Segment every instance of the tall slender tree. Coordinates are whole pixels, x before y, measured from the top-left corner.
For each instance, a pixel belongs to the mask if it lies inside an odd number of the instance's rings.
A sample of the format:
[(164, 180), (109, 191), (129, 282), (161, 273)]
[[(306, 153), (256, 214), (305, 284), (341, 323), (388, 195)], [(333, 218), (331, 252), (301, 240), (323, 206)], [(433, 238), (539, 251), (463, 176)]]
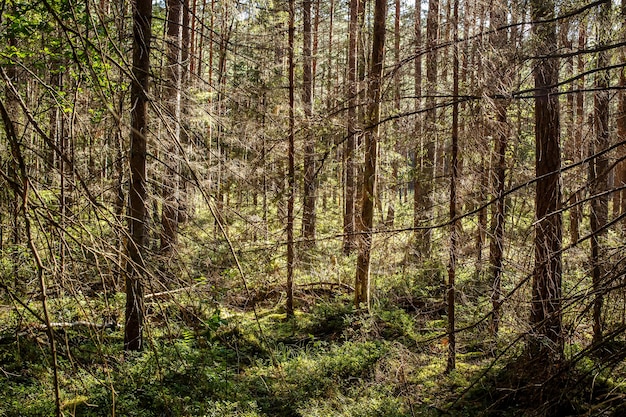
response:
[(532, 33), (535, 39), (537, 61), (533, 70), (535, 87), (535, 171), (537, 179), (535, 201), (535, 262), (532, 286), (532, 300), (530, 322), (533, 332), (529, 345), (529, 351), (534, 358), (543, 363), (552, 363), (560, 360), (563, 352), (561, 285), (562, 264), (561, 257), (562, 223), (560, 210), (561, 202), (560, 173), (561, 163), (558, 89), (558, 58), (553, 57), (557, 45), (555, 17), (555, 4), (553, 0), (531, 0)]
[(490, 64), (490, 77), (491, 93), (497, 97), (494, 101), (494, 149), (492, 167), (492, 182), (493, 196), (497, 199), (492, 209), (490, 249), (489, 253), (490, 271), (492, 282), (492, 304), (493, 312), (491, 325), (493, 335), (497, 335), (500, 321), (501, 289), (501, 283), (503, 272), (503, 256), (505, 221), (505, 189), (506, 167), (506, 154), (508, 139), (507, 102), (505, 98), (508, 91), (502, 91), (508, 87), (507, 83), (508, 75), (507, 71), (511, 64), (506, 61), (507, 31), (500, 29), (506, 25), (507, 10), (505, 2), (497, 2), (491, 10), (491, 22), (493, 33), (491, 40), (494, 53)]
[(287, 317), (294, 317), (293, 294), (293, 279), (295, 262), (294, 243), (294, 212), (295, 190), (295, 139), (294, 135), (295, 125), (295, 81), (294, 77), (295, 21), (295, 0), (289, 0), (288, 45), (288, 76), (289, 88), (288, 155), (288, 194), (286, 231), (287, 235), (287, 283), (286, 292), (287, 296), (286, 307), (286, 313)]
[(413, 188), (414, 192), (413, 199), (413, 225), (416, 230), (414, 238), (418, 244), (422, 236), (422, 232), (418, 230), (421, 222), (423, 201), (423, 192), (421, 188), (421, 170), (423, 147), (422, 117), (420, 112), (422, 105), (422, 58), (423, 54), (422, 33), (421, 2), (417, 2), (415, 7), (414, 26), (415, 48), (414, 71), (414, 112), (415, 110), (414, 134), (418, 140), (415, 140), (415, 147), (413, 150)]
[[(437, 113), (435, 96), (437, 85), (437, 73), (438, 69), (437, 62), (437, 47), (439, 27), (439, 0), (429, 0), (426, 28), (426, 46), (427, 50), (426, 63), (426, 79), (427, 79), (425, 104), (426, 108), (426, 124), (424, 134), (424, 144), (421, 154), (421, 161), (419, 171), (419, 186), (416, 190), (419, 200), (420, 226), (430, 226), (433, 212), (433, 188), (435, 164), (435, 143), (437, 135)], [(431, 229), (427, 227), (419, 231), (416, 241), (418, 253), (423, 257), (429, 257), (431, 252)]]
[(355, 214), (356, 186), (355, 182), (356, 170), (354, 154), (355, 150), (356, 137), (358, 133), (357, 124), (357, 90), (358, 20), (359, 0), (350, 0), (350, 11), (348, 53), (348, 66), (347, 101), (348, 105), (347, 114), (347, 137), (344, 146), (345, 172), (345, 196), (343, 236), (343, 248), (344, 254), (349, 254), (355, 248)]
[[(304, 146), (304, 182), (303, 203), (302, 234), (308, 245), (314, 245), (315, 241), (316, 219), (316, 174), (315, 151), (315, 135), (311, 129), (305, 129), (306, 135)], [(313, 104), (312, 43), (312, 29), (311, 12), (312, 0), (303, 0), (303, 84), (302, 97), (306, 125), (309, 126), (312, 116)]]
[(148, 116), (147, 111), (150, 74), (150, 50), (152, 11), (152, 0), (134, 0), (133, 5), (133, 61), (131, 87), (131, 127), (129, 213), (129, 238), (127, 246), (128, 259), (126, 275), (126, 296), (125, 319), (124, 348), (131, 351), (141, 350), (143, 346), (143, 335), (144, 319), (143, 280), (146, 274), (145, 263), (145, 244), (147, 231), (146, 220), (147, 215), (146, 204), (146, 168)]
[[(616, 167), (615, 178), (615, 186), (622, 189), (615, 193), (613, 211), (616, 217), (626, 213), (626, 146), (622, 146), (618, 151), (619, 160)], [(617, 141), (622, 141), (626, 140), (626, 93), (623, 88), (626, 88), (626, 69), (622, 68), (619, 74), (619, 85), (622, 89), (617, 93), (618, 105), (618, 113), (616, 118), (617, 132)], [(620, 10), (621, 30), (622, 38), (626, 37), (626, 0), (622, 0)], [(626, 61), (626, 48), (620, 48), (620, 58), (622, 62)], [(622, 232), (626, 232), (626, 219), (621, 222)]]
[(165, 150), (163, 159), (165, 163), (163, 181), (163, 197), (161, 221), (162, 225), (160, 240), (160, 250), (163, 255), (169, 255), (172, 251), (177, 240), (178, 228), (179, 197), (178, 193), (179, 155), (181, 132), (181, 102), (182, 50), (183, 0), (167, 0), (166, 75), (164, 93), (166, 107), (165, 111), (167, 136), (165, 140)]
[(355, 295), (354, 302), (357, 307), (364, 302), (369, 309), (370, 285), (370, 259), (371, 253), (375, 195), (379, 129), (381, 100), (381, 86), (384, 57), (387, 5), (385, 0), (376, 0), (374, 8), (374, 26), (372, 43), (371, 66), (368, 78), (368, 105), (365, 129), (365, 156), (361, 215), (359, 221), (359, 252), (357, 262), (355, 285)]
[[(603, 292), (603, 281), (605, 273), (605, 260), (604, 260), (606, 228), (608, 217), (608, 196), (606, 192), (609, 186), (609, 178), (608, 174), (609, 162), (605, 153), (595, 154), (603, 151), (609, 147), (609, 73), (607, 67), (609, 62), (607, 51), (599, 51), (597, 59), (597, 67), (599, 71), (595, 75), (595, 82), (597, 90), (594, 97), (595, 111), (595, 138), (590, 147), (591, 160), (589, 170), (589, 178), (593, 195), (591, 202), (590, 219), (591, 233), (591, 253), (592, 277), (594, 293), (593, 322), (593, 340), (597, 342), (601, 341), (603, 332), (602, 311), (604, 299)], [(601, 46), (607, 45), (610, 22), (610, 1), (599, 5), (598, 19), (596, 23), (599, 42)]]
[(453, 98), (451, 148), (450, 162), (451, 168), (449, 209), (450, 223), (450, 248), (449, 250), (450, 258), (448, 270), (447, 297), (448, 329), (448, 354), (446, 372), (450, 372), (456, 368), (455, 294), (456, 292), (455, 286), (457, 257), (457, 249), (459, 220), (457, 218), (457, 200), (458, 172), (459, 112), (459, 56), (458, 15), (459, 0), (454, 0), (453, 12)]
[[(395, 203), (400, 189), (399, 184), (399, 165), (400, 161), (396, 154), (402, 154), (401, 145), (401, 136), (402, 130), (400, 126), (399, 120), (395, 120), (393, 128), (394, 133), (393, 138), (395, 155), (392, 154), (391, 161), (391, 176), (390, 197), (388, 198), (387, 215), (385, 222), (386, 227), (393, 227), (396, 215), (396, 210)], [(399, 115), (401, 100), (401, 64), (400, 60), (401, 20), (401, 11), (402, 9), (400, 0), (395, 0), (394, 27), (394, 44), (393, 48), (394, 54), (394, 63), (395, 67), (394, 71), (393, 88), (394, 95), (393, 100), (394, 104), (394, 113)]]

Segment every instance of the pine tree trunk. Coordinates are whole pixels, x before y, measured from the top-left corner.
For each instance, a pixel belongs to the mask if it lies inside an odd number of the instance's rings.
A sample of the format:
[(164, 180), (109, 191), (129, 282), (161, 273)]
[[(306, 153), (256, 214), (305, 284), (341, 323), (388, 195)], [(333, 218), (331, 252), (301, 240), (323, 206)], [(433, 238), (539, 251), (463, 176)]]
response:
[(456, 368), (455, 295), (455, 290), (457, 255), (458, 228), (457, 209), (458, 158), (459, 120), (459, 105), (458, 100), (459, 94), (458, 19), (458, 14), (459, 0), (454, 0), (453, 13), (454, 22), (453, 37), (454, 42), (453, 55), (453, 100), (452, 119), (451, 162), (450, 196), (449, 206), (450, 228), (450, 261), (448, 269), (447, 298), (447, 302), (448, 324), (447, 328), (448, 336), (448, 353), (446, 370), (447, 374)]
[[(493, 159), (493, 196), (496, 200), (492, 212), (490, 250), (490, 270), (492, 281), (492, 295), (491, 299), (493, 311), (491, 326), (492, 333), (495, 337), (499, 331), (501, 296), (501, 283), (503, 270), (503, 255), (505, 220), (505, 188), (506, 166), (506, 152), (509, 132), (507, 117), (507, 111), (508, 103), (503, 99), (496, 99), (494, 106), (495, 120), (493, 132), (495, 137)], [(495, 51), (494, 62), (491, 62), (491, 86), (506, 85), (508, 77), (507, 70), (511, 62), (506, 62), (504, 54), (507, 42), (507, 31), (501, 30), (494, 33), (491, 40)], [(494, 30), (506, 24), (506, 5), (498, 2), (492, 9), (491, 23)], [(492, 94), (505, 96), (507, 91), (494, 90)]]
[(536, 44), (536, 56), (544, 57), (537, 61), (533, 70), (535, 82), (535, 95), (536, 177), (537, 177), (535, 202), (536, 214), (535, 237), (535, 263), (532, 290), (532, 300), (530, 322), (533, 332), (529, 345), (530, 354), (541, 363), (549, 364), (561, 360), (563, 351), (563, 338), (561, 320), (561, 279), (562, 269), (561, 256), (562, 222), (559, 210), (561, 202), (560, 176), (561, 156), (559, 137), (559, 105), (557, 93), (558, 75), (558, 59), (549, 57), (555, 50), (557, 43), (555, 23), (544, 23), (555, 16), (554, 0), (531, 0), (531, 18), (534, 23), (532, 29)]
[[(426, 65), (427, 88), (426, 95), (426, 121), (424, 142), (419, 173), (419, 187), (415, 190), (419, 192), (419, 208), (420, 216), (419, 223), (423, 226), (430, 226), (433, 213), (433, 191), (435, 160), (435, 146), (437, 135), (437, 115), (435, 95), (437, 84), (437, 50), (439, 19), (439, 0), (429, 0), (429, 8), (427, 16), (426, 37), (427, 56)], [(428, 228), (418, 231), (416, 240), (417, 252), (423, 259), (429, 258), (431, 251), (431, 240), (432, 231)]]
[(294, 0), (289, 0), (288, 47), (289, 51), (288, 62), (289, 101), (288, 162), (288, 194), (286, 231), (287, 235), (287, 279), (286, 292), (287, 296), (286, 305), (286, 313), (287, 317), (294, 317), (293, 294), (293, 279), (295, 262), (294, 243), (294, 211), (295, 189), (295, 155), (294, 132), (295, 126), (294, 113), (295, 99), (294, 62), (294, 41), (295, 29), (294, 25), (295, 15), (295, 4)]
[[(584, 157), (583, 153), (583, 132), (585, 123), (584, 100), (585, 78), (581, 76), (577, 83), (577, 92), (575, 98), (575, 117), (574, 140), (574, 149), (578, 150), (578, 155), (575, 155), (574, 160), (576, 161), (580, 160)], [(583, 198), (579, 190), (575, 195), (572, 202), (574, 205), (570, 213), (570, 238), (572, 242), (577, 242), (580, 237), (580, 223), (582, 219), (582, 207), (580, 202)], [(578, 48), (584, 51), (586, 43), (586, 34), (585, 25), (581, 24), (579, 27), (578, 38)], [(577, 61), (577, 72), (584, 75), (585, 67), (585, 58), (579, 55)]]
[[(401, 130), (399, 121), (396, 120), (393, 127), (394, 133), (394, 148), (395, 154), (392, 154), (391, 167), (392, 168), (391, 179), (390, 195), (388, 199), (387, 215), (385, 221), (385, 226), (392, 228), (395, 222), (395, 205), (400, 190), (399, 183), (399, 160), (397, 156), (402, 153), (401, 148)], [(396, 67), (394, 77), (394, 113), (400, 114), (400, 94), (401, 74), (400, 70), (401, 66), (400, 59), (400, 36), (401, 4), (400, 0), (395, 0), (394, 37), (394, 43), (395, 63)]]
[(422, 59), (423, 53), (421, 20), (421, 7), (416, 7), (414, 20), (415, 46), (414, 75), (414, 111), (416, 112), (414, 126), (414, 133), (416, 146), (413, 150), (413, 226), (415, 229), (414, 238), (417, 243), (421, 239), (422, 233), (418, 228), (422, 220), (421, 211), (423, 194), (421, 187), (420, 175), (423, 158), (423, 143), (422, 116), (420, 112), (422, 108)]
[(164, 99), (166, 103), (166, 115), (165, 120), (166, 126), (165, 149), (162, 158), (165, 163), (162, 188), (162, 204), (160, 246), (161, 255), (167, 256), (171, 254), (176, 244), (178, 231), (178, 195), (179, 155), (181, 127), (180, 123), (181, 117), (181, 74), (182, 30), (183, 0), (167, 0), (167, 16), (166, 59), (167, 63), (166, 70), (166, 84), (164, 90)]
[(357, 108), (357, 89), (358, 17), (359, 0), (350, 0), (349, 42), (348, 59), (348, 83), (347, 100), (348, 104), (347, 117), (347, 137), (344, 146), (345, 174), (345, 196), (343, 238), (343, 252), (347, 255), (351, 253), (355, 248), (355, 212), (356, 186), (355, 182), (356, 170), (354, 154), (355, 152), (355, 143), (357, 132), (357, 119), (356, 114)]
[[(618, 149), (618, 156), (619, 160), (616, 167), (615, 178), (615, 188), (623, 188), (615, 193), (613, 212), (615, 217), (626, 214), (626, 145), (621, 145)], [(617, 142), (626, 141), (626, 94), (623, 89), (626, 88), (626, 71), (623, 67), (620, 71), (619, 82), (620, 91), (617, 94), (618, 103), (617, 128)], [(626, 35), (626, 0), (622, 0), (620, 11), (622, 38)], [(626, 61), (626, 50), (621, 47), (620, 54), (621, 62)], [(621, 220), (621, 230), (622, 234), (626, 233), (626, 219)]]
[[(591, 201), (590, 221), (591, 231), (591, 255), (593, 290), (595, 294), (593, 312), (593, 339), (596, 343), (601, 341), (603, 333), (602, 311), (604, 299), (603, 294), (603, 284), (606, 268), (604, 264), (606, 227), (608, 219), (608, 174), (609, 162), (606, 153), (594, 157), (590, 162), (590, 183), (594, 197)], [(595, 80), (597, 91), (595, 95), (595, 146), (591, 147), (592, 155), (603, 151), (609, 147), (609, 75), (608, 70), (601, 70), (595, 74)], [(608, 38), (608, 33), (610, 22), (610, 2), (599, 6), (598, 38), (601, 45), (606, 45)], [(597, 69), (605, 68), (609, 63), (607, 51), (598, 52), (597, 63)]]
[(311, 0), (303, 0), (303, 87), (302, 96), (304, 111), (306, 130), (305, 128), (306, 135), (304, 147), (304, 182), (303, 203), (302, 234), (308, 247), (315, 245), (316, 225), (316, 174), (315, 151), (315, 136), (310, 126), (312, 115), (313, 100), (312, 91), (312, 53)]
[(146, 162), (147, 142), (146, 137), (148, 121), (147, 112), (150, 70), (150, 50), (152, 7), (152, 0), (136, 0), (133, 9), (133, 77), (131, 85), (131, 128), (130, 181), (129, 198), (130, 202), (129, 219), (129, 234), (130, 238), (127, 248), (129, 259), (126, 275), (126, 298), (124, 348), (131, 351), (141, 350), (143, 345), (144, 308), (142, 279), (145, 274), (145, 243), (147, 230), (146, 223)]
[(365, 128), (365, 156), (363, 184), (363, 196), (361, 214), (359, 225), (359, 253), (358, 257), (355, 284), (355, 304), (357, 308), (364, 302), (369, 309), (370, 285), (370, 262), (372, 239), (372, 233), (376, 184), (376, 173), (378, 146), (378, 138), (381, 101), (381, 81), (384, 61), (385, 25), (387, 7), (386, 0), (376, 0), (374, 11), (374, 26), (372, 46), (371, 68), (368, 79), (368, 107)]

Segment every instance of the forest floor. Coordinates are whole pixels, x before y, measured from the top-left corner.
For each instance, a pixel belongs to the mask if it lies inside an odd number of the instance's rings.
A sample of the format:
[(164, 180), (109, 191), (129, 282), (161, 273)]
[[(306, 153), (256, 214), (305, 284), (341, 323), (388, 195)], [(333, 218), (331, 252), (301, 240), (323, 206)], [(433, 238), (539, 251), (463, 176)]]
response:
[[(318, 417), (469, 416), (626, 416), (626, 348), (623, 325), (606, 329), (604, 342), (592, 344), (588, 310), (584, 303), (571, 303), (563, 315), (566, 324), (565, 359), (548, 375), (524, 355), (530, 289), (519, 282), (526, 282), (530, 263), (523, 255), (515, 253), (515, 268), (509, 267), (502, 283), (504, 292), (511, 294), (504, 305), (497, 339), (490, 332), (491, 291), (487, 277), (477, 275), (471, 248), (461, 255), (457, 272), (457, 370), (445, 373), (448, 350), (446, 306), (443, 300), (444, 265), (436, 262), (413, 265), (406, 255), (411, 242), (379, 238), (372, 263), (372, 302), (369, 311), (353, 308), (351, 283), (354, 275), (355, 256), (341, 256), (341, 241), (321, 240), (298, 259), (295, 281), (295, 317), (288, 320), (285, 313), (284, 260), (282, 248), (251, 237), (247, 230), (233, 228), (239, 263), (235, 263), (227, 243), (215, 237), (209, 218), (200, 218), (182, 235), (178, 262), (157, 268), (146, 286), (145, 348), (140, 353), (123, 353), (124, 292), (104, 292), (99, 269), (67, 270), (72, 279), (55, 281), (48, 304), (55, 326), (58, 378), (62, 411), (64, 416), (213, 416)], [(0, 302), (0, 416), (52, 416), (55, 409), (52, 357), (42, 317), (41, 301), (36, 293), (10, 297), (6, 293)], [(583, 253), (569, 251), (565, 274), (577, 277)]]
[[(466, 416), (568, 415), (624, 415), (626, 398), (625, 375), (621, 359), (602, 362), (598, 355), (624, 354), (624, 347), (614, 343), (615, 352), (596, 353), (572, 362), (571, 369), (545, 383), (515, 377), (524, 374), (520, 346), (513, 335), (504, 335), (497, 344), (490, 339), (481, 323), (460, 336), (456, 370), (445, 375), (447, 344), (443, 306), (436, 298), (401, 296), (373, 306), (370, 312), (355, 311), (346, 290), (322, 284), (300, 287), (297, 294), (297, 313), (294, 319), (286, 320), (280, 291), (265, 287), (263, 296), (255, 293), (243, 302), (244, 296), (228, 297), (216, 305), (206, 284), (195, 287), (192, 296), (180, 291), (148, 298), (147, 348), (142, 352), (125, 356), (122, 352), (122, 327), (113, 323), (98, 329), (81, 322), (56, 329), (63, 413), (68, 416), (425, 416), (453, 415)], [(13, 311), (4, 310), (0, 338), (0, 416), (40, 416), (55, 415), (50, 356), (44, 330)], [(75, 320), (93, 299), (75, 295), (65, 305)], [(98, 299), (104, 309), (121, 311), (123, 295)]]

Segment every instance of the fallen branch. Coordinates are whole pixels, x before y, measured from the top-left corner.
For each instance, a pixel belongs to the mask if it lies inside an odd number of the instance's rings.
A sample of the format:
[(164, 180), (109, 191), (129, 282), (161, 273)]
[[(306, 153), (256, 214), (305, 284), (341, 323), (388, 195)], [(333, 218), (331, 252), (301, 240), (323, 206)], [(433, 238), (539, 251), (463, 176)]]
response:
[[(50, 325), (53, 329), (58, 329), (75, 328), (84, 327), (94, 329), (106, 329), (121, 328), (122, 326), (115, 321), (112, 321), (104, 323), (96, 323), (85, 321), (77, 321), (73, 322), (51, 322)], [(38, 325), (37, 327), (45, 331), (46, 325)]]
[[(123, 326), (114, 320), (103, 323), (97, 323), (85, 321), (63, 322), (51, 322), (50, 327), (54, 330), (75, 329), (80, 328), (98, 330), (114, 330), (122, 327)], [(17, 337), (22, 337), (27, 336), (34, 331), (46, 332), (49, 330), (47, 324), (35, 324), (28, 328), (17, 333)]]
[(345, 283), (330, 282), (320, 281), (321, 282), (317, 282), (302, 284), (301, 284), (297, 286), (303, 288), (305, 287), (326, 286), (331, 288), (336, 287), (342, 288), (349, 291), (354, 291), (353, 287)]
[(160, 292), (148, 294), (144, 296), (144, 299), (147, 300), (154, 298), (160, 298), (168, 296), (174, 294), (187, 291), (190, 291), (194, 289), (198, 288), (198, 285), (191, 285), (193, 286), (179, 288), (171, 290)]

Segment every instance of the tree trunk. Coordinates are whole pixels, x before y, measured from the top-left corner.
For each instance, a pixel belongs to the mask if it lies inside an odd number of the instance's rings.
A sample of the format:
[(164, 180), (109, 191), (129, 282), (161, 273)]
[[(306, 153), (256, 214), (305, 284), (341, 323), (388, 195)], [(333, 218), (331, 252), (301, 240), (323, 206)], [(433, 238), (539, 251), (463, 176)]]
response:
[(533, 333), (529, 346), (530, 354), (540, 362), (548, 364), (560, 361), (563, 351), (563, 338), (561, 324), (561, 278), (562, 271), (561, 252), (562, 222), (559, 210), (561, 205), (560, 175), (561, 159), (559, 137), (560, 128), (559, 124), (558, 79), (558, 59), (550, 57), (557, 45), (556, 27), (554, 22), (542, 22), (553, 18), (555, 14), (554, 0), (531, 0), (531, 18), (534, 23), (532, 29), (536, 44), (536, 56), (543, 57), (536, 62), (533, 72), (535, 81), (535, 125), (536, 147), (535, 152), (537, 177), (535, 203), (536, 213), (535, 236), (535, 264), (533, 278), (530, 322)]
[(386, 0), (376, 0), (374, 11), (374, 26), (372, 46), (371, 68), (368, 80), (368, 107), (366, 120), (365, 141), (365, 164), (363, 182), (363, 194), (361, 215), (359, 225), (359, 248), (355, 284), (355, 297), (354, 301), (357, 308), (364, 302), (369, 309), (370, 285), (370, 262), (374, 208), (376, 184), (376, 176), (381, 98), (381, 86), (384, 58), (385, 24), (387, 7)]
[(191, 39), (190, 22), (192, 18), (190, 6), (190, 0), (183, 0), (183, 9), (180, 58), (180, 81), (179, 85), (180, 107), (180, 129), (179, 152), (181, 155), (177, 164), (179, 168), (177, 186), (177, 201), (178, 211), (177, 215), (178, 225), (188, 222), (190, 208), (189, 207), (193, 200), (188, 184), (187, 178), (190, 177), (189, 168), (184, 157), (185, 153), (191, 145), (189, 140), (190, 122), (190, 110), (192, 102), (190, 96), (187, 92), (190, 86), (191, 62), (193, 58), (193, 43)]
[(160, 246), (161, 255), (167, 256), (171, 254), (176, 244), (178, 231), (178, 184), (177, 177), (180, 171), (179, 166), (179, 156), (181, 125), (181, 96), (182, 30), (183, 0), (167, 0), (167, 6), (166, 69), (166, 76), (164, 94), (164, 99), (166, 103), (166, 128), (165, 151), (162, 158), (165, 163), (162, 188), (162, 204)]
[[(387, 215), (385, 221), (385, 227), (393, 228), (395, 221), (395, 214), (396, 210), (395, 205), (396, 201), (399, 197), (399, 162), (398, 155), (402, 153), (401, 148), (401, 131), (399, 120), (395, 120), (393, 128), (394, 134), (394, 148), (395, 154), (392, 153), (391, 160), (391, 180), (390, 195), (388, 199)], [(395, 70), (394, 79), (394, 110), (395, 114), (400, 114), (400, 99), (401, 71), (400, 52), (401, 4), (400, 0), (395, 0), (394, 37)]]
[(450, 227), (450, 247), (449, 251), (450, 259), (448, 270), (447, 297), (448, 329), (448, 356), (447, 360), (446, 373), (453, 371), (456, 366), (455, 300), (455, 288), (457, 253), (458, 227), (457, 212), (458, 155), (459, 113), (459, 105), (458, 100), (459, 94), (458, 21), (458, 12), (459, 0), (454, 0), (453, 13), (454, 22), (453, 37), (454, 42), (453, 55), (453, 98), (452, 121), (451, 162), (450, 197), (449, 205)]
[[(439, 22), (439, 0), (429, 0), (429, 8), (427, 16), (426, 36), (427, 48), (426, 71), (427, 84), (426, 99), (426, 121), (424, 143), (424, 148), (422, 152), (419, 176), (419, 199), (420, 225), (428, 226), (432, 223), (433, 209), (433, 189), (435, 161), (435, 145), (437, 134), (437, 115), (435, 95), (437, 84), (437, 49)], [(431, 229), (427, 228), (419, 231), (416, 241), (418, 254), (424, 259), (429, 257), (431, 252)]]
[[(591, 231), (591, 257), (593, 289), (595, 293), (593, 311), (593, 342), (601, 342), (603, 332), (602, 312), (603, 302), (603, 282), (606, 269), (604, 263), (606, 230), (605, 229), (608, 218), (608, 167), (609, 162), (606, 153), (594, 157), (590, 162), (589, 179), (594, 197), (591, 201), (590, 221)], [(595, 80), (597, 91), (595, 95), (595, 131), (596, 135), (595, 142), (591, 147), (592, 155), (609, 147), (609, 75), (608, 70), (602, 70), (596, 73)], [(605, 3), (599, 6), (598, 27), (598, 38), (601, 45), (606, 45), (608, 40), (608, 33), (610, 22), (610, 3)], [(600, 51), (597, 58), (597, 69), (606, 68), (609, 62), (607, 51)]]
[(319, 33), (320, 11), (320, 4), (321, 0), (315, 0), (314, 6), (314, 10), (315, 16), (313, 23), (313, 28), (312, 32), (313, 36), (312, 57), (312, 63), (311, 61), (312, 69), (312, 92), (314, 98), (316, 95), (316, 90), (317, 70), (319, 47)]
[(354, 155), (355, 151), (355, 141), (357, 133), (357, 119), (356, 115), (357, 99), (357, 89), (358, 17), (359, 0), (350, 0), (349, 42), (348, 59), (348, 82), (347, 101), (348, 105), (347, 116), (347, 137), (344, 146), (345, 172), (345, 199), (343, 237), (343, 252), (347, 255), (351, 253), (355, 248), (355, 212), (356, 186), (355, 181), (356, 171)]
[(422, 116), (420, 112), (422, 108), (422, 57), (423, 53), (421, 19), (421, 7), (415, 7), (415, 20), (414, 25), (415, 41), (414, 80), (414, 112), (415, 110), (414, 135), (419, 140), (415, 140), (416, 146), (413, 150), (413, 225), (415, 229), (414, 236), (415, 241), (419, 242), (422, 236), (422, 232), (417, 229), (422, 221), (421, 210), (423, 205), (422, 201), (423, 193), (421, 189), (421, 184), (420, 177), (423, 158), (423, 146), (424, 140), (422, 126)]
[(294, 130), (295, 126), (294, 114), (295, 98), (294, 63), (295, 7), (294, 0), (289, 0), (289, 13), (288, 44), (289, 54), (288, 59), (289, 97), (288, 166), (288, 187), (287, 222), (286, 226), (287, 238), (287, 288), (286, 313), (287, 317), (294, 317), (293, 296), (293, 277), (295, 260), (293, 236), (294, 222), (295, 179), (295, 149)]
[(146, 137), (148, 121), (147, 114), (150, 68), (150, 50), (152, 7), (152, 0), (136, 0), (133, 5), (133, 76), (131, 86), (131, 127), (130, 180), (129, 239), (127, 249), (129, 259), (126, 275), (126, 299), (124, 349), (134, 351), (141, 350), (143, 346), (144, 307), (142, 278), (145, 274), (145, 241), (147, 229), (146, 224), (146, 160), (147, 144)]
[[(625, 187), (615, 193), (614, 205), (613, 209), (614, 217), (626, 214), (626, 146), (622, 145), (618, 150), (618, 158), (623, 159), (617, 163), (615, 175), (615, 188)], [(621, 142), (626, 140), (626, 94), (623, 90), (626, 86), (626, 71), (623, 67), (620, 71), (619, 82), (619, 86), (621, 89), (617, 94), (618, 103), (617, 128), (617, 141)], [(622, 39), (626, 36), (626, 0), (622, 0), (620, 11)], [(621, 48), (620, 53), (621, 62), (626, 61), (626, 52), (625, 48)], [(626, 233), (626, 219), (621, 221), (621, 229), (622, 233)]]
[(303, 204), (302, 234), (308, 247), (315, 245), (316, 223), (316, 181), (315, 146), (315, 136), (310, 126), (312, 115), (313, 100), (312, 91), (312, 53), (311, 0), (303, 0), (303, 87), (302, 96), (306, 128), (305, 129), (306, 135), (304, 147), (304, 181)]
[[(581, 160), (584, 156), (582, 152), (583, 146), (583, 132), (585, 123), (584, 102), (585, 76), (581, 76), (577, 83), (577, 92), (575, 98), (575, 117), (574, 140), (574, 147), (578, 152), (574, 159), (576, 161)], [(570, 238), (572, 242), (578, 242), (580, 235), (580, 223), (582, 219), (582, 206), (579, 202), (584, 198), (579, 190), (574, 196), (572, 203), (574, 205), (570, 213)], [(579, 50), (584, 50), (586, 45), (586, 31), (585, 24), (580, 24), (578, 34), (578, 46)], [(577, 59), (577, 70), (578, 74), (584, 74), (585, 70), (585, 57), (579, 55)]]
[[(492, 334), (496, 337), (499, 329), (501, 298), (501, 287), (505, 222), (505, 187), (506, 165), (506, 151), (509, 133), (507, 117), (507, 111), (508, 103), (503, 99), (496, 99), (494, 104), (495, 120), (493, 132), (495, 137), (493, 160), (493, 195), (496, 199), (492, 212), (490, 250), (490, 272), (492, 276), (492, 294), (491, 298), (493, 311), (491, 326)], [(506, 60), (504, 55), (507, 42), (507, 31), (501, 30), (493, 33), (491, 41), (495, 51), (490, 73), (491, 77), (491, 86), (508, 86), (508, 78), (507, 69), (512, 64)], [(506, 5), (498, 2), (492, 9), (491, 23), (493, 30), (506, 25)], [(491, 87), (496, 95), (506, 96), (507, 91), (500, 91)]]

